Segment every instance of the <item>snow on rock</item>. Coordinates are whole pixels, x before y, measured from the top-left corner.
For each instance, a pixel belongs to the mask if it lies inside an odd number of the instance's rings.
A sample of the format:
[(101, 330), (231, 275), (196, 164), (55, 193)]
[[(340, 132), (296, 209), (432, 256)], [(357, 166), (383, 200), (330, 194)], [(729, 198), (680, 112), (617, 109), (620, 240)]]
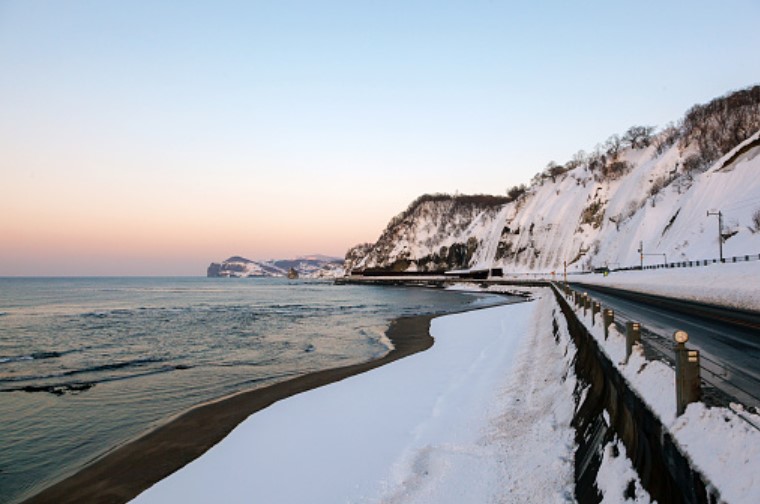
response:
[(430, 329), (437, 342), (431, 349), (374, 370), (279, 402), (249, 417), (209, 452), (138, 496), (134, 502), (273, 502), (284, 503), (383, 502), (396, 503), (527, 502), (572, 502), (574, 434), (570, 424), (573, 413), (572, 345), (561, 318), (557, 344), (552, 334), (552, 311), (556, 309), (555, 300), (548, 292), (536, 301), (486, 309), (434, 319)]

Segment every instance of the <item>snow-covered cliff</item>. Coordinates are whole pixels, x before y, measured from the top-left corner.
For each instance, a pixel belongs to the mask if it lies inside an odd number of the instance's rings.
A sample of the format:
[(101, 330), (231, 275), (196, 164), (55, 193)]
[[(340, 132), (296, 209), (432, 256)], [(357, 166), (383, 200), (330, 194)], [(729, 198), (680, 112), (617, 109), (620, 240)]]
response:
[(482, 195), (471, 196), (424, 195), (413, 202), (404, 212), (393, 218), (381, 236), (375, 244), (363, 244), (350, 249), (346, 256), (346, 270), (365, 271), (379, 270), (394, 271), (441, 271), (454, 268), (465, 268), (470, 264), (475, 253), (483, 246), (483, 238), (501, 217), (502, 207), (508, 198)]
[(580, 152), (564, 166), (551, 163), (544, 172), (537, 175), (526, 190), (514, 190), (502, 201), (493, 199), (486, 205), (462, 205), (468, 197), (452, 196), (422, 197), (391, 222), (376, 244), (349, 251), (346, 270), (439, 271), (444, 270), (502, 268), (505, 273), (561, 271), (566, 260), (569, 271), (607, 266), (614, 268), (640, 265), (642, 244), (644, 265), (719, 257), (718, 216), (711, 213), (721, 212), (724, 257), (760, 253), (760, 85), (694, 107), (677, 126), (671, 125), (655, 136), (650, 128), (632, 128), (622, 137), (613, 136), (592, 154)]
[(629, 172), (619, 178), (601, 180), (587, 167), (579, 167), (558, 177), (553, 183), (547, 179), (532, 187), (523, 199), (509, 205), (496, 255), (482, 257), (481, 262), (513, 272), (561, 270), (564, 261), (575, 268), (626, 267), (641, 264), (639, 249), (643, 243), (644, 264), (715, 258), (719, 253), (717, 216), (707, 216), (708, 211), (720, 211), (723, 216), (724, 256), (760, 253), (760, 230), (754, 216), (760, 209), (760, 132), (731, 152), (746, 151), (727, 164), (730, 154), (719, 160), (703, 173), (684, 173), (684, 153), (675, 144), (657, 157), (652, 146), (640, 150), (628, 149), (620, 155), (631, 167)]

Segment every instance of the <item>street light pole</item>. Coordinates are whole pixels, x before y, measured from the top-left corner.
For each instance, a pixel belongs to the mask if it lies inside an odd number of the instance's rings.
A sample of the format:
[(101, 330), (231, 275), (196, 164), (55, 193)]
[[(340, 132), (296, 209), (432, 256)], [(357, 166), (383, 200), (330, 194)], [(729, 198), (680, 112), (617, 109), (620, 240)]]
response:
[(718, 216), (718, 222), (719, 226), (718, 228), (719, 234), (718, 239), (719, 237), (719, 252), (720, 262), (723, 263), (723, 246), (722, 248), (723, 243), (722, 224), (722, 213), (719, 209), (717, 212), (713, 212), (707, 211), (707, 217), (714, 215)]
[(567, 284), (567, 262), (565, 259), (564, 264), (564, 282), (566, 286)]

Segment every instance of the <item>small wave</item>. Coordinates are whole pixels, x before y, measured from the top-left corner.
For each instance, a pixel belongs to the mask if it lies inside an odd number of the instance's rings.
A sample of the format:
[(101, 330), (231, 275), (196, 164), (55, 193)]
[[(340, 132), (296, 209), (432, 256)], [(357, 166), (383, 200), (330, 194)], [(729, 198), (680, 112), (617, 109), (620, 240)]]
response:
[(77, 394), (88, 390), (95, 386), (95, 383), (86, 382), (84, 383), (69, 383), (50, 385), (30, 385), (0, 389), (0, 392), (26, 392), (30, 393), (39, 392), (47, 392), (59, 396), (63, 395), (67, 393), (73, 394)]
[(3, 363), (27, 361), (35, 360), (34, 359), (31, 355), (22, 355), (24, 356), (6, 357), (0, 357), (0, 364)]
[(139, 367), (155, 363), (163, 362), (163, 359), (155, 358), (147, 358), (141, 359), (106, 364), (80, 369), (65, 372), (60, 376), (69, 376), (86, 373), (106, 371), (116, 370), (131, 367)]
[[(57, 395), (62, 395), (68, 393), (78, 393), (86, 391), (98, 384), (124, 380), (179, 370), (186, 370), (191, 369), (195, 366), (180, 364), (178, 365), (166, 365), (159, 368), (125, 376), (113, 376), (86, 382), (70, 382), (40, 385), (24, 385), (4, 388), (0, 388), (0, 392), (47, 392)], [(86, 370), (78, 370), (71, 373), (66, 373), (54, 375), (12, 378), (4, 381), (11, 382), (18, 382), (42, 380), (61, 377), (84, 372)]]
[(174, 365), (166, 365), (159, 368), (149, 370), (139, 373), (132, 374), (124, 376), (113, 376), (97, 380), (93, 383), (102, 383), (115, 382), (127, 380), (160, 374), (170, 372), (177, 370), (183, 370), (192, 368), (192, 366)]
[(47, 359), (56, 358), (60, 357), (64, 353), (55, 351), (42, 351), (38, 352), (35, 352), (31, 354), (27, 354), (18, 356), (6, 356), (0, 357), (0, 364), (4, 363), (15, 362), (29, 361)]
[[(133, 367), (142, 367), (150, 364), (163, 362), (163, 359), (151, 358), (105, 364), (67, 371), (58, 373), (43, 375), (8, 377), (2, 378), (2, 381), (15, 382), (24, 382), (53, 379), (73, 376), (83, 374), (117, 370)], [(30, 355), (16, 360), (33, 360)], [(168, 366), (169, 370), (175, 369), (175, 366)]]
[(273, 304), (266, 307), (269, 310), (276, 311), (283, 310), (287, 311), (291, 311), (310, 310), (315, 308), (310, 305), (298, 303), (294, 303), (290, 304), (286, 303), (284, 304)]
[(389, 351), (393, 350), (395, 347), (392, 341), (388, 338), (387, 333), (388, 326), (371, 326), (359, 329), (359, 333), (370, 341), (381, 345)]
[(42, 351), (36, 352), (31, 354), (31, 357), (36, 360), (44, 359), (55, 358), (61, 357), (62, 353), (57, 351)]

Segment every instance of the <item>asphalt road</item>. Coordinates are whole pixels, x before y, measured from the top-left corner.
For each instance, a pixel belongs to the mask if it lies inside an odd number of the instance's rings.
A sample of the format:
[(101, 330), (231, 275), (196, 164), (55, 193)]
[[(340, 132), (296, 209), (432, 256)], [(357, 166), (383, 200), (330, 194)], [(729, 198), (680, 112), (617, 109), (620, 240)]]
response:
[(713, 306), (582, 284), (570, 284), (573, 288), (586, 292), (605, 307), (614, 309), (616, 322), (636, 321), (642, 324), (642, 338), (649, 351), (673, 361), (672, 333), (677, 330), (685, 330), (689, 335), (688, 347), (700, 350), (702, 372), (701, 376), (706, 385), (706, 394), (711, 385), (740, 403), (760, 409), (760, 314), (736, 311)]

